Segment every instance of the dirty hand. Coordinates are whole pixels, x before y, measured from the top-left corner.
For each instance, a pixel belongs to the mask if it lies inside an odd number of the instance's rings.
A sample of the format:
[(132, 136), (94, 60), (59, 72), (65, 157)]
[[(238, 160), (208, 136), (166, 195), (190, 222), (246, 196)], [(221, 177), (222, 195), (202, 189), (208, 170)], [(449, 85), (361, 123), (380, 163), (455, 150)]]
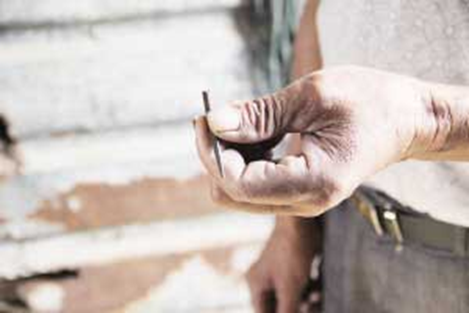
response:
[[(346, 198), (369, 176), (391, 164), (409, 158), (420, 158), (433, 147), (437, 127), (426, 83), (412, 78), (361, 67), (340, 67), (311, 73), (274, 94), (253, 101), (226, 106), (212, 112), (206, 117), (196, 118), (195, 125), (198, 151), (201, 159), (212, 179), (212, 195), (214, 200), (231, 207), (252, 211), (304, 216), (315, 216), (334, 206)], [(271, 159), (269, 151), (286, 135), (292, 133), (299, 135), (302, 141), (298, 153), (275, 160)], [(213, 153), (211, 132), (223, 141), (222, 161), (225, 175), (221, 177), (218, 171)]]
[(304, 299), (309, 294), (304, 294), (310, 276), (313, 257), (320, 252), (321, 238), (321, 231), (318, 219), (294, 219), (282, 218), (285, 220), (279, 220), (260, 257), (251, 267), (247, 275), (251, 295), (252, 303), (256, 313), (283, 313), (306, 312), (315, 312), (314, 309), (319, 309), (319, 298), (313, 303), (312, 299)]

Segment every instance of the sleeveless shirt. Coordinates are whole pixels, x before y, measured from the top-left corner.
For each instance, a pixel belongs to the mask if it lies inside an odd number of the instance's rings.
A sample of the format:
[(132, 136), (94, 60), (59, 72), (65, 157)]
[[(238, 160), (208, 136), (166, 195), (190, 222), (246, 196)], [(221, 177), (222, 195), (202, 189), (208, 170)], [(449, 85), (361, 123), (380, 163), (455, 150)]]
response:
[[(469, 85), (469, 0), (322, 0), (318, 11), (318, 23), (321, 51), (325, 68), (338, 65), (352, 64), (371, 67), (413, 76), (426, 80), (450, 84)], [(435, 219), (469, 227), (469, 163), (457, 162), (406, 161), (392, 166), (373, 176), (367, 184), (381, 189), (401, 202), (420, 212), (427, 213)]]

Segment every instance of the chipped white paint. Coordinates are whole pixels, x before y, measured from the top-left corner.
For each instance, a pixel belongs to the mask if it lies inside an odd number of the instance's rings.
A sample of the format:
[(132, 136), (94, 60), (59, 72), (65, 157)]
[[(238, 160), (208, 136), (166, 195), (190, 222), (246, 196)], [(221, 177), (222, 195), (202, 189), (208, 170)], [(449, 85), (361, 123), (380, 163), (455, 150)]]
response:
[[(104, 167), (108, 165), (139, 164), (144, 163), (167, 162), (166, 166), (172, 167), (170, 162), (172, 158), (187, 157), (187, 160), (196, 158), (194, 133), (191, 125), (188, 120), (186, 123), (167, 127), (149, 127), (126, 129), (118, 131), (112, 131), (97, 133), (27, 140), (20, 142), (16, 148), (16, 154), (21, 163), (21, 174), (26, 175)], [(173, 164), (175, 168), (173, 176), (177, 176), (177, 164)], [(107, 182), (104, 177), (101, 182)]]
[(65, 296), (65, 292), (61, 286), (57, 284), (51, 283), (38, 283), (40, 284), (33, 285), (30, 289), (26, 291), (22, 298), (26, 303), (29, 309), (36, 313), (57, 313), (62, 312), (64, 301)]
[(202, 250), (264, 241), (269, 234), (273, 225), (273, 218), (265, 216), (255, 216), (239, 213), (224, 213), (214, 215), (183, 220), (158, 222), (144, 225), (134, 225), (103, 229), (79, 233), (68, 234), (28, 240), (21, 242), (8, 242), (0, 243), (0, 278), (14, 278), (26, 276), (35, 273), (43, 273), (56, 270), (74, 268), (92, 265), (100, 265), (127, 259), (155, 255), (164, 255)]
[(256, 258), (260, 255), (262, 248), (263, 250), (263, 245), (246, 245), (235, 250), (232, 255), (230, 261), (231, 268), (232, 268), (237, 272), (241, 273), (245, 273), (249, 268), (252, 262), (256, 260)]
[(76, 20), (93, 20), (114, 18), (161, 12), (180, 12), (204, 9), (224, 9), (235, 8), (243, 4), (243, 0), (140, 0), (136, 1), (128, 0), (82, 0), (74, 2), (72, 6), (67, 1), (59, 0), (37, 0), (33, 1), (19, 0), (0, 0), (0, 24), (14, 23), (29, 24), (34, 23), (57, 22), (68, 22)]
[(249, 302), (249, 296), (246, 284), (241, 276), (227, 273), (220, 273), (210, 264), (200, 257), (194, 257), (183, 264), (180, 269), (175, 270), (161, 283), (147, 294), (146, 298), (142, 299), (126, 308), (124, 313), (145, 313), (149, 312), (170, 313), (182, 313), (215, 311), (224, 307), (233, 308), (245, 307)]
[(18, 220), (34, 213), (43, 202), (48, 200), (53, 201), (56, 197), (69, 191), (79, 184), (96, 183), (112, 185), (123, 185), (147, 178), (162, 178), (187, 179), (203, 172), (196, 152), (192, 127), (189, 123), (177, 126), (154, 128), (145, 128), (96, 134), (82, 135), (40, 139), (20, 142), (17, 147), (17, 153), (22, 165), (22, 175), (9, 178), (0, 184), (0, 216), (9, 220)]
[(67, 206), (72, 212), (77, 213), (80, 211), (82, 205), (80, 200), (78, 197), (74, 196), (71, 196), (66, 199)]
[[(124, 1), (88, 0), (66, 3), (59, 0), (40, 0), (30, 3), (20, 0), (0, 1), (0, 22), (35, 22), (47, 19), (61, 19), (78, 18), (92, 19), (104, 12), (112, 19), (104, 23), (68, 27), (34, 28), (23, 31), (5, 31), (0, 34), (0, 113), (6, 116), (11, 134), (19, 141), (16, 148), (21, 164), (20, 175), (4, 179), (0, 185), (0, 217), (8, 222), (0, 226), (0, 240), (11, 238), (19, 239), (56, 234), (65, 230), (59, 225), (39, 223), (27, 220), (47, 200), (52, 208), (59, 197), (81, 184), (93, 184), (126, 185), (140, 180), (165, 178), (186, 179), (202, 173), (195, 150), (190, 118), (202, 112), (200, 91), (210, 87), (214, 106), (238, 98), (251, 97), (251, 84), (246, 43), (237, 29), (233, 8), (242, 4), (237, 0), (169, 0), (145, 0), (134, 2)], [(112, 20), (120, 10), (128, 16), (147, 9), (146, 4), (167, 13), (144, 19)], [(68, 206), (73, 212), (80, 209), (80, 200), (69, 199)], [(192, 11), (192, 14), (170, 14), (177, 11)], [(96, 13), (80, 13), (88, 10)], [(23, 10), (26, 4), (29, 10)]]
[(66, 230), (63, 224), (58, 223), (54, 223), (46, 221), (25, 219), (23, 218), (16, 218), (14, 219), (9, 219), (7, 223), (0, 224), (0, 242), (7, 240), (20, 240), (26, 238), (46, 236), (62, 233)]
[(26, 32), (0, 37), (0, 92), (1, 96), (0, 111), (8, 119), (11, 133), (18, 138), (44, 136), (51, 133), (61, 133), (82, 130), (92, 131), (140, 125), (155, 125), (164, 122), (187, 120), (201, 111), (201, 91), (210, 87), (214, 104), (223, 103), (236, 99), (250, 97), (252, 93), (247, 46), (237, 29), (234, 17), (228, 12), (213, 13), (116, 24), (95, 25), (88, 33), (81, 30), (60, 29), (47, 32)]

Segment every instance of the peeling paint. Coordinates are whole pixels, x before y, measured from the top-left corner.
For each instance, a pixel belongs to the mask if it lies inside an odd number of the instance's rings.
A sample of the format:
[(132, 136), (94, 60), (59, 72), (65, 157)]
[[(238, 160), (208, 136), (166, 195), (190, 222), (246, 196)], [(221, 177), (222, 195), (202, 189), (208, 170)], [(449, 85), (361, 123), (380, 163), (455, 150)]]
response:
[[(208, 179), (203, 175), (186, 180), (164, 179), (146, 179), (123, 186), (114, 186), (99, 184), (78, 185), (70, 192), (60, 196), (52, 201), (46, 201), (34, 214), (30, 215), (28, 219), (45, 221), (62, 224), (68, 230), (80, 230), (101, 227), (116, 226), (131, 223), (141, 223), (151, 221), (195, 217), (212, 213), (219, 213), (221, 208), (210, 200)], [(80, 199), (80, 212), (74, 212), (69, 209), (67, 203), (69, 198), (75, 198)]]
[(67, 202), (67, 206), (73, 213), (77, 213), (81, 210), (82, 206), (81, 200), (78, 197), (74, 196), (69, 196), (71, 197), (67, 197), (66, 202)]
[[(116, 183), (125, 183), (133, 179), (166, 173), (173, 177), (189, 177), (193, 171), (188, 171), (187, 165), (174, 162), (172, 158), (185, 158), (186, 163), (194, 163), (198, 165), (195, 145), (194, 133), (188, 119), (187, 122), (163, 127), (137, 127), (129, 129), (83, 134), (71, 134), (60, 137), (50, 137), (21, 141), (16, 148), (16, 153), (22, 164), (22, 174), (26, 175), (43, 174), (61, 172), (69, 170), (77, 171), (76, 175), (82, 174), (84, 179), (88, 181)], [(125, 168), (130, 164), (141, 164), (141, 167), (131, 166), (130, 170)], [(117, 166), (111, 168), (109, 164)], [(104, 171), (99, 169), (104, 166)]]
[[(23, 0), (0, 0), (0, 23), (16, 22), (25, 25), (6, 25), (1, 37), (0, 66), (1, 93), (0, 114), (5, 114), (16, 142), (12, 171), (0, 177), (0, 279), (11, 279), (10, 283), (31, 287), (23, 298), (35, 311), (59, 311), (65, 313), (109, 313), (130, 310), (164, 313), (160, 309), (208, 312), (245, 312), (248, 306), (246, 286), (241, 274), (253, 260), (271, 230), (274, 221), (271, 217), (229, 213), (213, 213), (220, 208), (210, 202), (207, 178), (202, 176), (189, 119), (200, 112), (199, 91), (208, 87), (213, 89), (214, 103), (224, 103), (235, 97), (252, 97), (249, 49), (238, 28), (234, 9), (248, 3), (241, 0), (163, 0), (144, 0), (135, 5), (128, 1), (87, 0), (71, 5), (59, 0), (40, 1), (32, 5)], [(35, 274), (53, 272), (62, 269), (78, 269), (80, 274), (73, 277), (53, 279)], [(120, 14), (152, 14), (166, 9), (164, 15), (141, 19), (113, 20)], [(89, 20), (103, 15), (110, 19), (104, 23), (84, 24), (78, 27), (69, 18)], [(45, 19), (68, 22), (67, 28), (62, 25), (36, 28), (30, 23), (43, 23)], [(195, 49), (186, 50), (188, 42), (180, 36), (199, 43)], [(189, 14), (171, 14), (182, 10), (197, 10)], [(0, 154), (0, 169), (7, 167)], [(222, 49), (213, 49), (212, 42), (217, 42)]]
[(264, 216), (256, 216), (240, 213), (222, 213), (187, 220), (169, 221), (137, 225), (132, 225), (39, 238), (18, 243), (12, 242), (0, 243), (0, 278), (9, 278), (23, 277), (33, 274), (42, 273), (86, 266), (107, 264), (113, 261), (155, 255), (168, 255), (206, 249), (218, 248), (238, 244), (246, 244), (264, 241), (272, 229), (273, 223), (272, 217)]
[(166, 277), (165, 281), (149, 292), (145, 298), (125, 309), (124, 313), (145, 313), (149, 312), (172, 313), (184, 313), (211, 310), (226, 307), (241, 307), (250, 302), (246, 284), (239, 276), (220, 273), (209, 263), (201, 257), (195, 257), (185, 262), (178, 270), (173, 271), (170, 275)]
[(38, 237), (57, 234), (62, 233), (66, 230), (64, 226), (59, 222), (52, 222), (48, 221), (34, 220), (21, 219), (19, 220), (9, 220), (6, 224), (6, 222), (0, 224), (0, 244), (2, 241), (21, 240), (25, 238)]
[(23, 172), (31, 174), (12, 177), (0, 183), (0, 216), (6, 219), (16, 219), (30, 215), (37, 211), (45, 201), (52, 200), (63, 194), (69, 192), (78, 185), (86, 184), (125, 185), (147, 178), (170, 178), (183, 180), (198, 175), (201, 171), (201, 166), (196, 155), (192, 131), (188, 125), (179, 127), (161, 128), (154, 130), (110, 133), (106, 135), (79, 136), (68, 138), (47, 139), (23, 143), (17, 149), (23, 165)]
[[(83, 29), (59, 28), (49, 32), (34, 31), (17, 33), (9, 37), (0, 36), (1, 49), (0, 54), (0, 92), (2, 99), (0, 110), (9, 121), (11, 134), (19, 140), (43, 136), (84, 131), (90, 132), (133, 127), (139, 125), (154, 125), (187, 120), (200, 111), (200, 90), (210, 87), (213, 101), (224, 103), (238, 97), (250, 97), (252, 93), (252, 74), (249, 67), (249, 50), (236, 25), (237, 21), (231, 11), (218, 11), (184, 16), (174, 16), (121, 23), (107, 23)], [(213, 42), (217, 42), (217, 49), (213, 49)], [(197, 41), (197, 45), (189, 44)]]
[[(257, 255), (246, 258), (238, 258), (245, 263), (238, 267), (233, 267), (231, 259), (241, 251), (254, 250), (260, 251), (263, 242), (258, 243), (234, 245), (219, 248), (165, 256), (151, 256), (144, 258), (135, 258), (125, 261), (119, 261), (104, 265), (80, 268), (79, 275), (41, 275), (25, 279), (8, 282), (6, 288), (26, 302), (31, 292), (35, 290), (37, 286), (53, 284), (63, 290), (64, 295), (61, 313), (123, 313), (132, 308), (147, 308), (147, 312), (162, 312), (158, 310), (152, 310), (156, 298), (166, 301), (170, 307), (169, 296), (175, 296), (174, 303), (191, 291), (187, 284), (176, 285), (189, 279), (194, 272), (201, 268), (200, 275), (193, 276), (193, 284), (200, 283), (197, 287), (207, 293), (216, 295), (222, 292), (220, 285), (225, 286), (223, 292), (227, 294), (235, 292), (239, 295), (241, 288), (247, 288), (242, 280), (244, 272), (241, 268), (246, 268), (256, 259)], [(248, 301), (241, 301), (235, 305), (226, 302), (226, 295), (220, 298), (204, 296), (198, 298), (199, 302), (194, 304), (194, 309), (187, 311), (191, 313), (240, 313), (252, 312)], [(213, 278), (205, 280), (206, 274)], [(0, 293), (3, 285), (0, 282)], [(159, 305), (163, 304), (158, 300)]]

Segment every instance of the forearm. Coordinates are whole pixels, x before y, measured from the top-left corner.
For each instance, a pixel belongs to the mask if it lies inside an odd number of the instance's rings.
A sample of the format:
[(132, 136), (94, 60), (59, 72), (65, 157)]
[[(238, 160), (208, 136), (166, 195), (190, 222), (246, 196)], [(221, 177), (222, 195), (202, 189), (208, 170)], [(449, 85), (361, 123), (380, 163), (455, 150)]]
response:
[(427, 142), (424, 151), (416, 156), (416, 159), (450, 161), (469, 161), (469, 87), (456, 86), (428, 83), (428, 88), (424, 100), (428, 113), (428, 122), (425, 123), (426, 129), (424, 138)]
[[(317, 31), (316, 16), (319, 0), (309, 0), (306, 4), (299, 26), (294, 45), (291, 79), (295, 80), (306, 74), (321, 69), (321, 58)], [(298, 234), (309, 236), (319, 231), (319, 219), (310, 219), (298, 217), (277, 216), (276, 228), (287, 233), (294, 231)], [(293, 142), (292, 145), (300, 144)]]
[(306, 4), (299, 25), (294, 44), (292, 68), (291, 75), (291, 79), (295, 80), (306, 74), (320, 69), (322, 65), (318, 36), (316, 17), (319, 1), (320, 0), (309, 0)]
[(313, 251), (317, 251), (321, 248), (322, 240), (321, 241), (322, 227), (322, 218), (311, 218), (295, 217), (279, 216), (276, 220), (275, 230), (290, 238), (311, 238), (310, 243), (312, 245), (317, 245), (313, 247), (311, 247)]

